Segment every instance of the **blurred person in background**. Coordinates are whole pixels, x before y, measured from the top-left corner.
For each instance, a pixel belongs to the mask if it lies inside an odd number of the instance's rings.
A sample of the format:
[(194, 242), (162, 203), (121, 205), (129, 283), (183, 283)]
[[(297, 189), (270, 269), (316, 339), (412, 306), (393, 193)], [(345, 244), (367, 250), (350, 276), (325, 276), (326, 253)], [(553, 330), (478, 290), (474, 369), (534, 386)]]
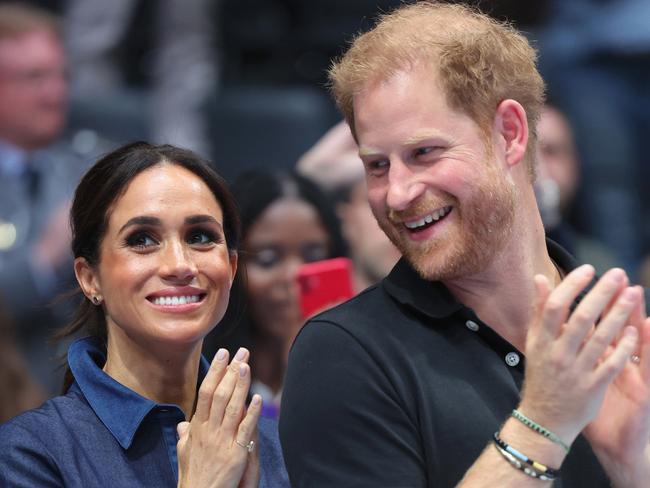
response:
[(317, 183), (332, 196), (341, 225), (343, 236), (347, 244), (354, 268), (354, 280), (355, 290), (359, 292), (376, 283), (386, 276), (399, 259), (400, 253), (380, 228), (368, 204), (364, 169), (358, 154), (358, 147), (345, 121), (341, 121), (327, 132), (311, 149), (301, 157), (297, 164), (297, 170)]
[(547, 104), (541, 112), (537, 128), (538, 143), (537, 148), (537, 179), (535, 183), (536, 196), (547, 236), (561, 245), (581, 262), (593, 264), (597, 271), (602, 272), (619, 265), (612, 252), (603, 244), (597, 240), (578, 231), (568, 220), (568, 214), (581, 181), (580, 163), (571, 128), (568, 121), (562, 112), (555, 107)]
[(161, 0), (153, 2), (130, 0), (69, 0), (65, 5), (66, 42), (71, 62), (71, 92), (74, 100), (86, 104), (98, 103), (107, 110), (111, 110), (111, 105), (128, 110), (128, 105), (137, 104), (145, 114), (144, 119), (152, 139), (162, 143), (173, 143), (205, 154), (209, 148), (205, 124), (201, 110), (207, 96), (216, 89), (218, 82), (218, 55), (216, 50), (217, 10), (221, 0)]
[(27, 356), (28, 363), (39, 380), (52, 392), (56, 383), (49, 360), (52, 354), (46, 343), (48, 329), (62, 322), (58, 309), (49, 310), (45, 305), (72, 280), (69, 249), (70, 238), (67, 221), (67, 212), (71, 195), (84, 167), (83, 158), (63, 136), (68, 106), (68, 84), (66, 76), (66, 61), (57, 18), (45, 11), (25, 5), (8, 3), (0, 5), (0, 292), (17, 327), (18, 338)]
[(297, 174), (280, 172), (251, 171), (243, 174), (232, 187), (242, 217), (242, 248), (239, 261), (246, 271), (246, 277), (240, 289), (242, 296), (233, 296), (227, 317), (240, 322), (249, 336), (243, 339), (251, 351), (252, 384), (251, 391), (260, 394), (264, 401), (264, 416), (277, 417), (279, 408), (288, 352), (295, 336), (304, 322), (300, 309), (298, 284), (295, 275), (302, 264), (346, 255), (346, 250), (340, 231), (339, 222), (326, 196), (315, 183)]
[(549, 95), (568, 118), (573, 130), (583, 169), (580, 188), (576, 195), (573, 223), (581, 231), (597, 239), (611, 249), (629, 273), (635, 273), (642, 255), (650, 250), (650, 222), (647, 218), (650, 206), (646, 183), (650, 177), (650, 162), (645, 145), (650, 128), (650, 3), (646, 0), (548, 0), (548, 20), (533, 35), (540, 53), (540, 70), (547, 84)]
[(45, 394), (31, 376), (26, 365), (23, 357), (16, 344), (13, 325), (2, 303), (0, 303), (0, 424), (27, 410), (38, 407), (45, 399)]

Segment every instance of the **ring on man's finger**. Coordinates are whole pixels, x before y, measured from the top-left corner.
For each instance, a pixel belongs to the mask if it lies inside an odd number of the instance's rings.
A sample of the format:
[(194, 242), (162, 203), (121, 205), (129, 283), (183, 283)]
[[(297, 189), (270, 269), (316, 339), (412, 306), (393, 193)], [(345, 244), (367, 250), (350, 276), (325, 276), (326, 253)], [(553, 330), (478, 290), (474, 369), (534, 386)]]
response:
[(635, 364), (639, 364), (640, 362), (640, 356), (636, 354), (634, 354), (630, 356), (630, 361)]
[(246, 449), (249, 453), (253, 451), (255, 444), (256, 443), (252, 440), (245, 444), (242, 443), (235, 439), (236, 444)]

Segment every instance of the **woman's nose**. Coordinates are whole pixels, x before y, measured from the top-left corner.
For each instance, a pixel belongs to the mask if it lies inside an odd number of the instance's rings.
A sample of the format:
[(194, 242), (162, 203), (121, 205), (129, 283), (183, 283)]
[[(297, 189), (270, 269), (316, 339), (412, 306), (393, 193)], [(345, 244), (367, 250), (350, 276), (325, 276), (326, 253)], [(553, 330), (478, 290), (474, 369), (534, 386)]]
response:
[(175, 242), (167, 245), (166, 248), (162, 254), (161, 273), (166, 279), (175, 279), (181, 281), (190, 281), (196, 276), (198, 271), (195, 263), (191, 256), (190, 250), (180, 242)]

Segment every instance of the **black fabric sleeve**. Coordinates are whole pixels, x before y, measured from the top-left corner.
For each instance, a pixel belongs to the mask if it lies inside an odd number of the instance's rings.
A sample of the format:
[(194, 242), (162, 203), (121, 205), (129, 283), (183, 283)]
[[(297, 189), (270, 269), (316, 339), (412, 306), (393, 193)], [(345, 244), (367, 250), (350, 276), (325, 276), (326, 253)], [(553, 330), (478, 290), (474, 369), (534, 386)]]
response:
[(416, 421), (406, 407), (410, 399), (400, 397), (399, 391), (404, 392), (403, 385), (396, 384), (395, 374), (389, 375), (390, 362), (374, 356), (355, 338), (336, 324), (322, 321), (312, 321), (301, 331), (291, 351), (282, 402), (280, 425), (280, 438), (292, 486), (296, 488), (341, 487), (403, 487), (416, 488), (427, 484), (421, 449), (421, 440)]

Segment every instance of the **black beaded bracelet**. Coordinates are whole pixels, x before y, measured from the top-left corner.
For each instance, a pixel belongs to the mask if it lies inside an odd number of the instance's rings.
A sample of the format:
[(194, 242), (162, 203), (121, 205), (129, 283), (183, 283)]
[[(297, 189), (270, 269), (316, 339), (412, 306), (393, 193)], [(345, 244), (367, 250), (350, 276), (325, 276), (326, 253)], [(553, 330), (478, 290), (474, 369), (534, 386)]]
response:
[(537, 478), (544, 481), (551, 481), (556, 479), (559, 475), (559, 470), (548, 467), (543, 464), (531, 459), (506, 443), (499, 437), (498, 432), (495, 432), (493, 439), (495, 446), (505, 459), (509, 461), (512, 466), (520, 470), (530, 477)]

